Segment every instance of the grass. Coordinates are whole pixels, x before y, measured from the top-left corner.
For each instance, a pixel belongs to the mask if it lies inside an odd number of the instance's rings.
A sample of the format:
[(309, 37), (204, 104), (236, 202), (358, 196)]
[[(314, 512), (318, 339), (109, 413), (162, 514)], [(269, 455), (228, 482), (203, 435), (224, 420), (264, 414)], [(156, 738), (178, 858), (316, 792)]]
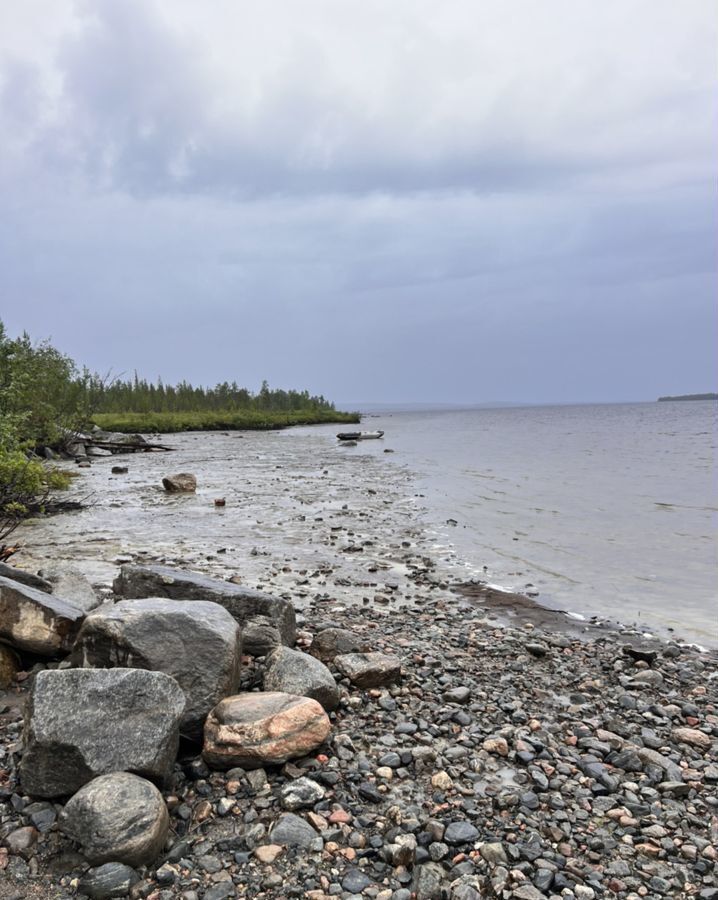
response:
[(125, 433), (173, 433), (187, 431), (268, 430), (273, 430), (299, 425), (326, 424), (359, 424), (360, 414), (323, 410), (291, 411), (287, 412), (246, 410), (236, 411), (219, 411), (138, 413), (132, 412), (95, 414), (90, 421), (104, 430)]

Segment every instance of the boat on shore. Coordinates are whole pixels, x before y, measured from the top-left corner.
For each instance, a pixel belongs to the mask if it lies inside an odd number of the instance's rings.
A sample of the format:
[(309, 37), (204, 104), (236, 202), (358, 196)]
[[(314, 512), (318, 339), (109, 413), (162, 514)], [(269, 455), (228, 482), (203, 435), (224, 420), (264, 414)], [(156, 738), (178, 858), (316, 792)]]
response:
[(348, 441), (356, 441), (374, 439), (379, 439), (383, 437), (384, 432), (380, 430), (374, 431), (367, 431), (347, 432), (337, 433), (337, 439), (343, 442)]

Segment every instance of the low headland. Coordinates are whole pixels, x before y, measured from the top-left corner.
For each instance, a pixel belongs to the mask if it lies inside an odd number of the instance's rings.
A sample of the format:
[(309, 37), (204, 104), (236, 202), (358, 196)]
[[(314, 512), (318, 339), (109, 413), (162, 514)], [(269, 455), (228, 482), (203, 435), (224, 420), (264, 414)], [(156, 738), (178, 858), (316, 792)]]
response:
[[(222, 900), (235, 897), (400, 900), (451, 900), (573, 898), (715, 897), (718, 827), (718, 686), (715, 657), (679, 640), (650, 639), (641, 628), (598, 621), (582, 622), (480, 583), (466, 584), (423, 525), (410, 474), (396, 455), (336, 446), (329, 436), (250, 434), (177, 435), (174, 454), (138, 453), (113, 476), (114, 454), (89, 459), (69, 496), (92, 490), (97, 502), (88, 510), (32, 522), (21, 528), (13, 566), (0, 572), (0, 649), (6, 686), (0, 698), (0, 898), (130, 897), (157, 900)], [(163, 489), (160, 475), (188, 469), (190, 461), (206, 460), (179, 494)], [(212, 506), (222, 485), (226, 506)]]
[(718, 400), (718, 393), (704, 393), (700, 394), (694, 394), (670, 396), (663, 396), (658, 398), (658, 402), (677, 401), (695, 401)]
[(90, 417), (90, 424), (98, 426), (103, 432), (166, 434), (191, 431), (238, 431), (271, 430), (304, 425), (329, 424), (358, 424), (361, 420), (360, 414), (318, 408), (314, 409), (286, 411), (258, 410), (204, 410), (173, 412), (167, 411), (161, 412), (96, 413)]

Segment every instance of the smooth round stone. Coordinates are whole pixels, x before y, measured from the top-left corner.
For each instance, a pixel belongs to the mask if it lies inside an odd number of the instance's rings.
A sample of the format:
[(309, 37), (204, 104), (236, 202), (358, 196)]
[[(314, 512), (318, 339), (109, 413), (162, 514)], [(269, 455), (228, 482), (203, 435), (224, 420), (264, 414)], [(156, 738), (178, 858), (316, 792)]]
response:
[(139, 875), (129, 866), (116, 862), (109, 862), (87, 871), (79, 882), (78, 889), (79, 893), (86, 895), (94, 900), (105, 900), (105, 898), (122, 897), (126, 896), (134, 884), (139, 881)]
[(305, 653), (285, 647), (279, 647), (268, 657), (264, 683), (265, 691), (283, 692), (312, 698), (319, 702), (327, 711), (335, 710), (339, 702), (339, 690), (335, 680), (328, 668), (318, 659)]
[(370, 878), (358, 869), (350, 869), (346, 875), (342, 879), (341, 885), (344, 890), (355, 894), (359, 894), (372, 883)]
[(480, 831), (468, 822), (464, 821), (457, 821), (450, 824), (446, 829), (444, 836), (444, 841), (451, 846), (472, 842), (478, 839)]
[(130, 773), (118, 772), (96, 778), (79, 790), (68, 802), (60, 817), (61, 830), (82, 846), (83, 853), (90, 863), (121, 862), (131, 866), (140, 866), (152, 863), (164, 847), (168, 832), (169, 816), (162, 796), (155, 786), (148, 781)]

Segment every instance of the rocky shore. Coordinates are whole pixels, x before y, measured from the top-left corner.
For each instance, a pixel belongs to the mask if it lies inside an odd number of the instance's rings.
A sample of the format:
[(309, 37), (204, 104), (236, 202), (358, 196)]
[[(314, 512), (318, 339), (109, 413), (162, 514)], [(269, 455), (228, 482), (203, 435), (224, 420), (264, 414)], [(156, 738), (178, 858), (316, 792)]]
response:
[[(521, 598), (497, 600), (485, 585), (459, 586), (412, 517), (360, 516), (351, 491), (338, 504), (332, 492), (313, 534), (324, 556), (313, 569), (301, 553), (266, 559), (266, 569), (253, 587), (182, 570), (144, 552), (115, 566), (114, 588), (95, 583), (96, 609), (80, 579), (22, 585), (0, 572), (5, 689), (0, 692), (0, 899), (129, 897), (156, 900), (222, 900), (230, 897), (403, 900), (687, 897), (718, 898), (718, 674), (715, 656), (677, 641), (648, 640), (638, 630), (579, 624)], [(381, 469), (372, 466), (359, 487), (370, 506), (381, 486)], [(382, 499), (398, 500), (398, 482), (388, 477)], [(331, 530), (354, 513), (352, 533)]]

